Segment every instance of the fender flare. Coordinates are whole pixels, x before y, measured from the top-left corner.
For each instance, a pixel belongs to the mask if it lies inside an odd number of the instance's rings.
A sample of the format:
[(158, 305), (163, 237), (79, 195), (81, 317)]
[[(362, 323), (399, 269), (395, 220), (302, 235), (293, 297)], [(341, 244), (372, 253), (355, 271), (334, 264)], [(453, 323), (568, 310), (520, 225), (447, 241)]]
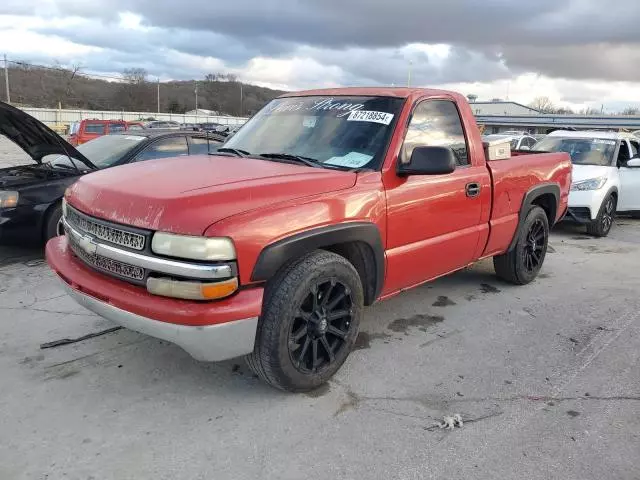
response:
[[(560, 187), (556, 184), (543, 184), (532, 187), (524, 196), (519, 213), (519, 219), (517, 227), (507, 251), (511, 251), (515, 248), (521, 228), (524, 223), (526, 215), (536, 199), (545, 194), (552, 194), (555, 199), (556, 215), (557, 213), (557, 209), (560, 203)], [(550, 228), (556, 223), (554, 218), (550, 223)]]
[(264, 247), (258, 257), (251, 276), (251, 281), (262, 282), (267, 281), (275, 275), (281, 267), (291, 260), (295, 259), (315, 250), (342, 244), (354, 242), (361, 242), (369, 246), (373, 254), (374, 264), (374, 284), (372, 301), (378, 298), (383, 287), (385, 271), (385, 262), (384, 249), (380, 232), (375, 224), (368, 222), (351, 222), (342, 224), (320, 227), (286, 237)]

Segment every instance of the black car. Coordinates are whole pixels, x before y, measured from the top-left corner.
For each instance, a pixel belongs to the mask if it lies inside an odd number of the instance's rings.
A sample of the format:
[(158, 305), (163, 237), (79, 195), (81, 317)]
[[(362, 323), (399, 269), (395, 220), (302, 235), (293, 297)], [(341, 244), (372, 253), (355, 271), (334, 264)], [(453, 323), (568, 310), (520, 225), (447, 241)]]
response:
[(223, 138), (202, 132), (170, 130), (142, 130), (102, 136), (77, 147), (72, 146), (44, 124), (20, 110), (0, 101), (0, 135), (4, 135), (24, 150), (37, 163), (0, 169), (0, 242), (34, 243), (44, 241), (61, 233), (61, 200), (65, 191), (79, 176), (98, 170), (128, 163), (161, 158), (203, 154), (217, 150)]

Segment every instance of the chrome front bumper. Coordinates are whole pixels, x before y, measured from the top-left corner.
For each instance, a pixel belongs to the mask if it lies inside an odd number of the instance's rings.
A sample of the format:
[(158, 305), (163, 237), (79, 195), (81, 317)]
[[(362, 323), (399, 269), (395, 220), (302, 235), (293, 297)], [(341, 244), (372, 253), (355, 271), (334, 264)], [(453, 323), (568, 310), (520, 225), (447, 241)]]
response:
[(80, 304), (91, 311), (128, 329), (173, 343), (181, 347), (195, 359), (202, 361), (220, 361), (248, 354), (253, 351), (258, 321), (258, 316), (219, 324), (200, 326), (190, 326), (173, 324), (152, 319), (126, 311), (92, 297), (74, 289), (62, 280), (63, 286), (69, 295)]

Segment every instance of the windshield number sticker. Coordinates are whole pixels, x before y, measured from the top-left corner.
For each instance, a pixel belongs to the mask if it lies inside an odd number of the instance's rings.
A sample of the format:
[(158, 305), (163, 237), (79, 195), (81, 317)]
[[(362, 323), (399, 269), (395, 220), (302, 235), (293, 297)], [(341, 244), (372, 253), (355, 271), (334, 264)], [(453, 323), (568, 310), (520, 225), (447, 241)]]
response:
[(386, 125), (390, 124), (394, 116), (394, 114), (384, 112), (374, 111), (367, 111), (359, 110), (351, 112), (351, 113), (347, 119), (347, 121), (361, 121), (378, 123)]
[(615, 145), (615, 140), (599, 139), (595, 139), (594, 138), (593, 143), (598, 144)]

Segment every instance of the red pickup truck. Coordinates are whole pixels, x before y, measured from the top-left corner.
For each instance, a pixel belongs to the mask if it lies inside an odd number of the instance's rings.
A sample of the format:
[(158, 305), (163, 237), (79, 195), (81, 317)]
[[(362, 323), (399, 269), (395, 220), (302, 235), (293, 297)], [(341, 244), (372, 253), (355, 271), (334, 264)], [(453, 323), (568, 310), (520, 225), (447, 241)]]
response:
[(290, 93), (269, 103), (212, 155), (129, 165), (85, 175), (67, 190), (63, 209), (66, 235), (49, 241), (46, 252), (48, 262), (72, 297), (89, 309), (128, 328), (175, 343), (199, 360), (216, 361), (245, 355), (250, 369), (271, 385), (291, 392), (317, 388), (338, 370), (352, 349), (363, 313), (363, 307), (491, 256), (498, 276), (514, 284), (526, 284), (536, 277), (544, 261), (550, 227), (566, 213), (572, 166), (567, 153), (537, 154), (509, 158), (509, 148), (483, 145), (472, 112), (463, 96), (448, 91), (396, 88), (348, 88)]

